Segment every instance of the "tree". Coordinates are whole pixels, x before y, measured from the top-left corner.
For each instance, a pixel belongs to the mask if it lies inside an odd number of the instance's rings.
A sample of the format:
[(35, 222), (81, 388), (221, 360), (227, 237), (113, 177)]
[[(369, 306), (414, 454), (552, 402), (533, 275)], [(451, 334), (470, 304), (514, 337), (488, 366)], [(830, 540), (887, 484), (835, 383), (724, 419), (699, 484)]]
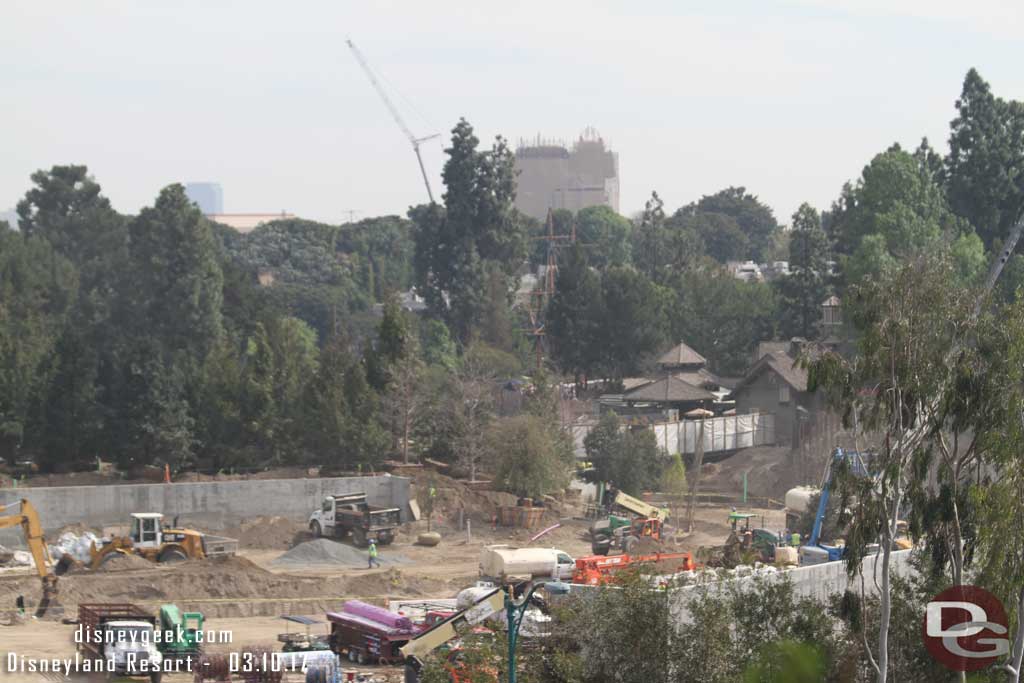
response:
[(209, 224), (195, 205), (190, 202), (179, 183), (163, 189), (153, 207), (145, 207), (130, 224), (132, 266), (131, 291), (126, 293), (130, 302), (130, 324), (136, 331), (159, 339), (165, 355), (180, 350), (200, 364), (223, 333), (222, 316), (223, 276), (217, 258), (217, 248)]
[(596, 269), (603, 270), (610, 266), (622, 266), (631, 264), (631, 239), (633, 227), (629, 221), (607, 206), (599, 205), (581, 209), (576, 216), (577, 226), (576, 230), (577, 240), (587, 247), (590, 255), (589, 261)]
[(95, 350), (87, 345), (81, 334), (69, 326), (64, 329), (56, 344), (52, 358), (52, 376), (43, 398), (40, 425), (36, 437), (42, 445), (41, 464), (43, 468), (52, 468), (60, 464), (71, 466), (93, 459), (97, 454), (97, 447), (103, 425), (103, 417), (96, 390), (96, 367)]
[(420, 324), (420, 343), (424, 360), (429, 365), (438, 365), (447, 369), (454, 369), (457, 362), (457, 351), (448, 329), (442, 321), (431, 318), (422, 318)]
[(750, 352), (759, 341), (776, 338), (776, 324), (779, 317), (777, 293), (769, 284), (740, 281), (718, 266), (690, 270), (675, 274), (667, 284), (673, 294), (666, 309), (671, 339), (684, 339), (709, 359), (716, 371), (725, 374), (742, 374), (749, 366)]
[(467, 350), (452, 378), (450, 401), (451, 421), (456, 434), (453, 446), (458, 466), (469, 475), (470, 481), (475, 481), (478, 470), (486, 455), (486, 429), (493, 416), (494, 405), (493, 392), (497, 376), (488, 362), (485, 350), (475, 346)]
[(778, 281), (785, 337), (799, 336), (809, 340), (815, 338), (820, 306), (827, 293), (826, 283), (828, 252), (828, 240), (821, 226), (820, 215), (809, 205), (804, 202), (793, 216), (790, 243), (790, 274)]
[(50, 243), (39, 237), (27, 237), (6, 227), (6, 223), (0, 223), (0, 460), (13, 457), (29, 429), (29, 423), (48, 388), (50, 377), (49, 368), (56, 344), (69, 317), (71, 308), (77, 296), (78, 279), (74, 267), (64, 258), (54, 253)]
[(134, 340), (126, 351), (126, 361), (123, 367), (125, 375), (119, 387), (117, 423), (120, 425), (117, 454), (119, 466), (125, 468), (162, 462), (173, 465), (176, 469), (193, 463), (196, 442), (194, 422), (186, 396), (185, 376), (182, 366), (163, 361), (158, 340), (148, 337)]
[(306, 420), (307, 447), (327, 470), (348, 471), (377, 464), (388, 448), (388, 438), (380, 427), (377, 417), (377, 399), (367, 381), (363, 364), (350, 350), (348, 340), (341, 336), (335, 336), (325, 344), (316, 375), (308, 389)]
[(682, 208), (675, 213), (674, 218), (695, 217), (702, 215), (716, 214), (729, 217), (738, 228), (738, 234), (744, 235), (749, 245), (742, 256), (762, 263), (771, 247), (774, 236), (779, 229), (771, 209), (755, 196), (747, 193), (745, 187), (729, 187), (713, 195), (705, 195), (697, 202)]
[(659, 449), (653, 431), (649, 429), (623, 429), (618, 418), (613, 412), (603, 414), (598, 424), (584, 438), (584, 448), (593, 467), (591, 478), (595, 481), (608, 483), (632, 495), (639, 495), (645, 490), (651, 490), (660, 482), (663, 469), (663, 452)]
[(376, 366), (371, 376), (379, 375), (377, 389), (385, 392), (386, 403), (391, 414), (391, 425), (397, 451), (402, 454), (403, 462), (409, 463), (409, 447), (419, 408), (422, 402), (421, 383), (423, 368), (418, 337), (413, 331), (411, 323), (401, 309), (396, 298), (392, 297), (385, 305), (384, 314), (378, 329), (377, 349), (367, 355), (367, 364)]
[(686, 474), (686, 470), (680, 454), (676, 453), (672, 457), (661, 478), (660, 485), (661, 492), (672, 496), (671, 509), (675, 526), (679, 527), (687, 491), (689, 490)]
[(561, 490), (567, 485), (573, 462), (572, 447), (565, 434), (550, 418), (526, 414), (495, 421), (487, 431), (489, 450), (494, 456), (490, 466), (495, 474), (495, 481), (502, 489), (519, 496), (534, 498)]
[(892, 587), (889, 565), (899, 514), (912, 491), (923, 485), (928, 469), (919, 467), (919, 443), (907, 437), (911, 430), (921, 427), (929, 435), (942, 427), (943, 419), (930, 412), (935, 399), (941, 406), (950, 387), (947, 378), (947, 355), (962, 334), (973, 297), (961, 290), (949, 290), (953, 270), (948, 259), (940, 256), (922, 256), (906, 264), (884, 279), (852, 287), (843, 307), (859, 332), (858, 355), (847, 360), (831, 352), (810, 364), (809, 391), (821, 386), (857, 434), (878, 434), (871, 444), (877, 450), (871, 466), (879, 474), (874, 478), (840, 477), (841, 509), (852, 500), (853, 523), (846, 537), (846, 561), (851, 573), (857, 570), (869, 544), (877, 543), (881, 546), (879, 622), (875, 669), (880, 682), (887, 680), (889, 659), (889, 626), (892, 608)]
[(608, 270), (601, 279), (601, 293), (603, 320), (600, 326), (601, 352), (601, 364), (613, 379), (620, 379), (638, 370), (643, 357), (656, 351), (663, 345), (667, 329), (666, 308), (667, 300), (666, 291), (658, 287), (643, 275), (631, 268), (613, 267)]
[(101, 281), (109, 282), (110, 271), (105, 271), (105, 265), (118, 261), (123, 257), (126, 244), (125, 222), (112, 208), (108, 199), (101, 194), (101, 187), (89, 174), (86, 166), (53, 166), (50, 171), (37, 171), (30, 176), (35, 186), (28, 191), (17, 207), (20, 229), (25, 236), (37, 236), (49, 242), (57, 253), (68, 259), (82, 271), (84, 289), (88, 291), (99, 285)]
[(412, 284), (414, 244), (412, 222), (400, 216), (382, 216), (340, 226), (335, 244), (339, 253), (357, 259), (358, 263), (353, 264), (355, 270), (360, 273), (360, 283), (369, 299), (382, 302), (393, 292), (408, 290)]
[(443, 209), (434, 205), (413, 208), (409, 214), (416, 226), (415, 277), (417, 290), (423, 295), (432, 312), (446, 321), (459, 340), (468, 342), (488, 303), (484, 294), (490, 268), (495, 267), (505, 280), (506, 292), (512, 288), (515, 273), (526, 253), (524, 228), (512, 205), (515, 193), (514, 156), (500, 136), (488, 152), (477, 151), (478, 141), (469, 123), (462, 118), (452, 131), (452, 145), (445, 151), (449, 156), (442, 175), (446, 186)]
[(662, 201), (655, 191), (646, 205), (640, 224), (633, 232), (633, 261), (636, 268), (655, 283), (663, 284), (681, 270), (692, 267), (700, 262), (704, 253), (704, 244), (688, 218), (674, 216), (666, 221)]
[(927, 153), (909, 154), (896, 144), (877, 156), (864, 169), (858, 183), (844, 187), (843, 196), (833, 205), (831, 225), (836, 251), (843, 256), (843, 278), (847, 286), (860, 278), (879, 275), (894, 261), (909, 258), (916, 252), (936, 248), (942, 242), (970, 232), (970, 227), (951, 212), (940, 187), (936, 183)]
[(952, 121), (949, 141), (950, 151), (946, 158), (942, 175), (951, 207), (957, 214), (966, 218), (978, 233), (987, 248), (994, 249), (1024, 212), (1024, 103), (1003, 100), (994, 96), (988, 84), (973, 67), (966, 75), (960, 98), (956, 101), (957, 117)]
[(698, 213), (687, 221), (692, 227), (697, 236), (702, 240), (707, 255), (722, 263), (729, 261), (737, 261), (746, 259), (751, 249), (749, 239), (735, 219), (725, 214), (717, 213)]
[(578, 244), (569, 249), (556, 275), (555, 292), (547, 310), (547, 337), (551, 345), (551, 356), (562, 371), (573, 375), (578, 384), (598, 367), (601, 359), (600, 343), (603, 338), (600, 327), (605, 319), (599, 275), (589, 268), (584, 251)]

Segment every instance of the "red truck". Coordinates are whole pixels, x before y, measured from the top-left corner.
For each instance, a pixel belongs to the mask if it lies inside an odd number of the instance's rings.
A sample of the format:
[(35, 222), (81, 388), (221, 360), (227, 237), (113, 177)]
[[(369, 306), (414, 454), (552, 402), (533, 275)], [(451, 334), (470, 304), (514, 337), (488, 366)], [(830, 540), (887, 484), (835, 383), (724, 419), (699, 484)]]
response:
[(405, 661), (399, 649), (425, 628), (414, 624), (410, 618), (354, 599), (344, 604), (341, 612), (330, 612), (325, 615), (331, 626), (329, 641), (331, 649), (339, 655), (347, 655), (349, 660), (360, 664), (379, 663), (390, 664)]
[(156, 616), (136, 606), (125, 603), (107, 603), (103, 604), (80, 604), (78, 612), (79, 625), (74, 638), (78, 648), (83, 657), (106, 661), (113, 668), (106, 673), (130, 676), (149, 676), (151, 683), (161, 683), (163, 658), (158, 648), (156, 629)]

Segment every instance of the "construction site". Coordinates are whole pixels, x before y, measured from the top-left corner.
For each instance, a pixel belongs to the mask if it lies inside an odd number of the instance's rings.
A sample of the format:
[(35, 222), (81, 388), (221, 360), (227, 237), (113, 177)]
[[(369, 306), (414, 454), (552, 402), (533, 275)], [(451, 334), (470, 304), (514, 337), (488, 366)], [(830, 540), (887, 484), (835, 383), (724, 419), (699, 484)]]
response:
[[(555, 582), (570, 592), (614, 584), (619, 570), (642, 567), (656, 580), (707, 573), (717, 581), (755, 572), (782, 571), (802, 563), (815, 564), (827, 558), (801, 558), (783, 531), (789, 528), (785, 505), (770, 494), (781, 482), (771, 478), (786, 460), (784, 448), (751, 455), (762, 464), (746, 495), (736, 487), (737, 466), (725, 461), (704, 466), (703, 493), (687, 502), (654, 492), (639, 499), (609, 490), (598, 500), (584, 500), (576, 491), (531, 502), (426, 468), (399, 469), (392, 475), (325, 480), (284, 478), (219, 482), (30, 487), (1, 490), (0, 525), (10, 549), (0, 553), (0, 639), (4, 656), (18, 654), (11, 680), (36, 680), (39, 661), (82, 674), (87, 649), (76, 641), (84, 623), (131, 623), (103, 620), (104, 611), (156, 625), (188, 624), (194, 640), (188, 671), (175, 671), (173, 651), (161, 651), (166, 681), (185, 680), (201, 662), (212, 670), (254, 653), (294, 652), (331, 653), (349, 680), (416, 681), (408, 663), (438, 648), (458, 649), (458, 623), (466, 611), (519, 584)], [(228, 485), (262, 491), (255, 505), (265, 513), (197, 497), (190, 486)], [(121, 505), (154, 497), (159, 489), (167, 506), (177, 488), (197, 506), (177, 504), (166, 510), (131, 510), (122, 524), (115, 523)], [(77, 523), (60, 518), (62, 504), (78, 494), (93, 497), (98, 489), (116, 503), (105, 508), (81, 506)], [(276, 515), (269, 502), (297, 487), (308, 493), (284, 507), (306, 512)], [(808, 577), (815, 590), (829, 590), (827, 583)], [(52, 528), (46, 514), (59, 518), (60, 527)], [(390, 506), (394, 491), (401, 507)]]

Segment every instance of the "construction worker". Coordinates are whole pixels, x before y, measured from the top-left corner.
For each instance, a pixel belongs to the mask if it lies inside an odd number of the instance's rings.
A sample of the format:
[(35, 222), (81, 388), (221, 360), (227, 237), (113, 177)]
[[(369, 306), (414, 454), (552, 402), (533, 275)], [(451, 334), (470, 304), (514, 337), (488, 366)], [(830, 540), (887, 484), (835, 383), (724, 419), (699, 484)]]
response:
[(368, 554), (368, 569), (372, 568), (375, 564), (378, 568), (381, 566), (378, 560), (378, 551), (375, 540), (371, 539), (369, 543)]
[(799, 532), (794, 531), (791, 536), (790, 541), (791, 546), (795, 547), (799, 547), (801, 542), (801, 536)]

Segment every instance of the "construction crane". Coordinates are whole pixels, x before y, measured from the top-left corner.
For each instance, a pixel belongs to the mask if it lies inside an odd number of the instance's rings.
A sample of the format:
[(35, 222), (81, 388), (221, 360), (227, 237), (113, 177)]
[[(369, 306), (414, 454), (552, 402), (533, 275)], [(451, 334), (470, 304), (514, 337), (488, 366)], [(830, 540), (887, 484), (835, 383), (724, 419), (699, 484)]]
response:
[(430, 202), (435, 203), (432, 191), (422, 158), (420, 150), (421, 143), (440, 137), (440, 134), (433, 134), (428, 136), (417, 138), (412, 132), (402, 118), (397, 109), (377, 79), (365, 58), (351, 40), (345, 40), (358, 62), (367, 75), (371, 83), (387, 107), (393, 118), (411, 143), (415, 152)]
[[(37, 511), (27, 499), (22, 499), (17, 503), (9, 505), (0, 505), (0, 529), (18, 526), (22, 527), (26, 542), (42, 584), (42, 599), (37, 607), (36, 616), (41, 618), (52, 606), (56, 612), (61, 610), (56, 603), (58, 575), (66, 569), (66, 564), (61, 563), (55, 566), (48, 551)], [(17, 513), (10, 512), (15, 508), (19, 509)]]

